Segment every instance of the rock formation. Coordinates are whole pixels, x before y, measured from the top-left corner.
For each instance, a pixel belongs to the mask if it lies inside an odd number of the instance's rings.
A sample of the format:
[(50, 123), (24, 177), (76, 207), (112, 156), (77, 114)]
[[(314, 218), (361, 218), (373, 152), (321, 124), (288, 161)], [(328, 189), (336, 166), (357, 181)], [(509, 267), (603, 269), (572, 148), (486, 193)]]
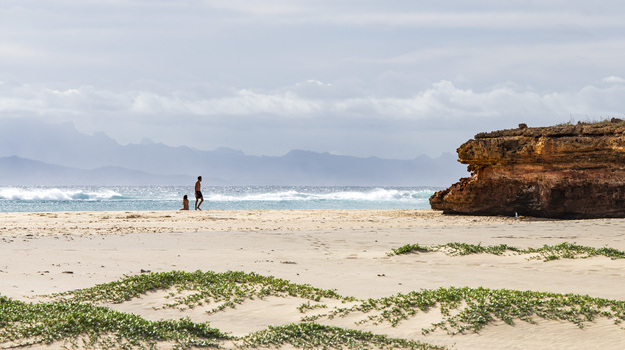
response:
[(625, 121), (618, 119), (603, 122), (533, 128), (520, 123), (519, 128), (478, 134), (458, 148), (459, 161), (467, 165), (472, 177), (464, 178), (449, 188), (435, 193), (430, 199), (431, 208), (448, 213), (483, 215), (516, 215), (571, 219), (580, 218), (625, 217)]

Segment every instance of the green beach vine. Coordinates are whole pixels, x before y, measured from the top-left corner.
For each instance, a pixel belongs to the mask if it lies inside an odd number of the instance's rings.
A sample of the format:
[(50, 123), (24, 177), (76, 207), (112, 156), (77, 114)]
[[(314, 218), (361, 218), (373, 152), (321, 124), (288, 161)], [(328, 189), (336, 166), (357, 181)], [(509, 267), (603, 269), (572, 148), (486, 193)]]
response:
[(529, 259), (541, 259), (545, 262), (562, 258), (568, 259), (579, 258), (588, 258), (596, 256), (602, 256), (614, 259), (621, 259), (625, 258), (625, 252), (623, 251), (608, 247), (596, 248), (565, 242), (554, 245), (547, 245), (537, 248), (527, 248), (523, 249), (514, 247), (504, 244), (498, 245), (486, 246), (455, 242), (431, 246), (424, 246), (417, 244), (409, 244), (394, 249), (386, 255), (392, 256), (413, 253), (443, 252), (451, 256), (460, 256), (484, 253), (497, 255), (501, 255), (506, 253), (519, 254), (530, 254), (534, 255)]
[[(442, 288), (401, 293), (387, 297), (362, 300), (342, 296), (333, 291), (250, 273), (236, 272), (189, 272), (173, 271), (166, 273), (153, 273), (126, 277), (117, 281), (79, 290), (53, 295), (51, 302), (27, 303), (0, 296), (0, 345), (14, 347), (62, 342), (69, 348), (136, 349), (154, 349), (161, 342), (173, 343), (177, 349), (196, 347), (216, 347), (228, 342), (239, 348), (279, 347), (286, 344), (305, 349), (444, 349), (436, 346), (405, 339), (396, 339), (367, 332), (323, 325), (321, 322), (351, 315), (357, 320), (356, 325), (369, 323), (375, 325), (387, 323), (394, 327), (422, 313), (434, 310), (440, 311), (440, 319), (421, 330), (423, 334), (441, 331), (451, 334), (479, 332), (490, 324), (501, 321), (510, 325), (520, 322), (536, 323), (539, 319), (569, 322), (581, 328), (599, 318), (611, 319), (618, 328), (625, 319), (625, 301), (596, 298), (583, 295), (481, 288)], [(211, 327), (208, 323), (195, 323), (189, 319), (150, 321), (137, 315), (116, 311), (96, 303), (121, 303), (150, 292), (172, 289), (194, 292), (174, 300), (173, 305), (194, 307), (203, 302), (228, 301), (236, 305), (250, 299), (270, 296), (302, 298), (307, 301), (296, 308), (303, 314), (302, 322), (276, 326), (241, 337), (231, 336)], [(349, 302), (351, 306), (333, 307), (320, 303), (326, 298)]]

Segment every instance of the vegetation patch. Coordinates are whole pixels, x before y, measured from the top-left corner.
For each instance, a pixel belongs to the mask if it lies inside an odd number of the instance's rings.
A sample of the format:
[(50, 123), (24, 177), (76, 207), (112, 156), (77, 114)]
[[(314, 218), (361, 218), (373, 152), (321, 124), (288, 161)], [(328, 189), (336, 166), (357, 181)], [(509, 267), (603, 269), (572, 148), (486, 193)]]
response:
[(621, 259), (625, 258), (625, 252), (610, 247), (596, 248), (566, 242), (555, 245), (545, 245), (539, 248), (529, 248), (523, 249), (510, 246), (505, 244), (490, 246), (486, 246), (463, 243), (453, 242), (440, 245), (432, 246), (422, 246), (418, 244), (408, 244), (392, 250), (388, 255), (391, 256), (419, 252), (443, 252), (451, 256), (460, 256), (472, 254), (487, 253), (489, 254), (500, 255), (507, 253), (522, 254), (534, 254), (530, 259), (540, 259), (547, 261), (563, 258), (571, 259), (576, 258), (587, 258), (597, 256), (604, 256), (613, 259)]
[(487, 325), (499, 320), (511, 325), (517, 320), (534, 323), (536, 318), (571, 322), (582, 329), (585, 322), (591, 322), (598, 317), (614, 318), (615, 324), (620, 324), (625, 318), (625, 302), (572, 294), (561, 294), (501, 289), (495, 290), (484, 288), (456, 288), (452, 287), (433, 290), (424, 290), (377, 299), (370, 299), (350, 308), (338, 308), (327, 314), (303, 318), (308, 322), (324, 318), (331, 318), (345, 316), (351, 313), (358, 312), (368, 314), (374, 312), (360, 323), (372, 322), (376, 324), (387, 322), (394, 326), (416, 315), (419, 311), (423, 312), (438, 306), (443, 316), (441, 321), (421, 331), (426, 334), (440, 328), (451, 334), (464, 333), (468, 331), (477, 333)]
[(289, 296), (318, 301), (324, 298), (353, 300), (353, 298), (343, 297), (332, 290), (325, 290), (302, 284), (295, 284), (285, 280), (272, 277), (262, 276), (254, 273), (234, 272), (219, 273), (198, 271), (193, 272), (171, 271), (173, 272), (155, 273), (128, 276), (118, 281), (99, 285), (89, 288), (53, 295), (60, 298), (77, 302), (100, 302), (119, 303), (133, 299), (149, 292), (174, 288), (178, 293), (170, 293), (171, 302), (164, 306), (170, 308), (192, 308), (203, 305), (220, 302), (219, 306), (213, 309), (209, 313), (217, 312), (229, 308), (233, 308), (247, 300), (269, 296), (275, 296), (284, 297)]
[(244, 349), (261, 347), (274, 348), (289, 344), (297, 348), (308, 349), (390, 349), (414, 349), (433, 350), (446, 348), (410, 340), (391, 338), (384, 335), (378, 335), (371, 333), (328, 326), (315, 323), (298, 323), (281, 326), (270, 326), (269, 329), (254, 333), (242, 338), (240, 347)]
[(178, 350), (193, 347), (219, 347), (221, 341), (230, 340), (238, 348), (276, 347), (286, 344), (305, 349), (393, 349), (397, 348), (416, 349), (444, 349), (409, 340), (390, 338), (386, 336), (310, 323), (293, 324), (275, 327), (238, 338), (229, 336), (205, 323), (194, 323), (187, 318), (178, 320), (149, 321), (139, 316), (113, 310), (107, 307), (93, 305), (98, 302), (120, 303), (152, 291), (176, 288), (180, 291), (191, 290), (199, 292), (177, 300), (176, 304), (192, 307), (207, 299), (214, 300), (242, 301), (249, 298), (269, 296), (291, 296), (310, 300), (297, 308), (301, 311), (328, 307), (324, 304), (310, 304), (324, 298), (333, 298), (345, 301), (355, 301), (350, 297), (343, 297), (330, 290), (324, 290), (305, 285), (294, 284), (282, 279), (238, 272), (215, 273), (198, 271), (191, 273), (175, 271), (167, 273), (152, 273), (126, 277), (121, 280), (84, 289), (54, 295), (55, 300), (47, 303), (25, 303), (0, 296), (0, 344), (12, 346), (26, 346), (40, 343), (65, 342), (65, 347), (71, 348), (134, 349), (155, 349), (159, 342), (173, 342)]
[[(0, 345), (21, 346), (62, 341), (69, 347), (116, 349), (121, 348), (151, 349), (161, 342), (171, 342), (178, 348), (222, 346), (227, 339), (240, 348), (277, 347), (288, 344), (296, 348), (311, 349), (441, 349), (431, 345), (404, 339), (396, 339), (370, 333), (322, 325), (315, 322), (350, 315), (363, 315), (358, 323), (387, 324), (395, 326), (421, 313), (437, 308), (442, 318), (421, 331), (426, 334), (439, 330), (451, 334), (478, 332), (488, 325), (501, 321), (511, 325), (519, 321), (533, 323), (540, 319), (569, 322), (581, 328), (600, 317), (611, 319), (618, 325), (625, 319), (625, 302), (579, 295), (483, 288), (444, 288), (416, 291), (377, 299), (359, 300), (338, 295), (335, 291), (319, 289), (308, 285), (298, 285), (285, 280), (239, 272), (216, 273), (199, 271), (191, 273), (175, 271), (167, 273), (153, 273), (127, 277), (117, 281), (81, 290), (56, 295), (58, 299), (45, 303), (27, 303), (0, 296)], [(206, 301), (223, 300), (235, 302), (251, 298), (269, 296), (292, 296), (309, 300), (297, 307), (303, 314), (316, 309), (326, 309), (324, 314), (303, 317), (300, 323), (277, 326), (239, 338), (231, 337), (205, 323), (194, 323), (188, 319), (149, 321), (139, 316), (92, 304), (103, 301), (120, 303), (151, 291), (171, 289), (193, 291), (175, 302), (190, 307)], [(333, 298), (337, 300), (358, 302), (355, 306), (330, 308), (319, 302), (321, 298)]]
[(77, 346), (80, 338), (84, 347), (154, 349), (156, 343), (162, 341), (174, 342), (179, 349), (195, 346), (208, 347), (217, 345), (216, 340), (222, 340), (230, 338), (216, 329), (210, 328), (208, 323), (194, 323), (187, 319), (173, 320), (149, 321), (138, 316), (88, 304), (68, 301), (60, 301), (48, 303), (25, 303), (0, 296), (0, 343), (10, 343), (20, 346), (42, 343), (48, 344), (56, 341), (65, 341), (66, 345)]

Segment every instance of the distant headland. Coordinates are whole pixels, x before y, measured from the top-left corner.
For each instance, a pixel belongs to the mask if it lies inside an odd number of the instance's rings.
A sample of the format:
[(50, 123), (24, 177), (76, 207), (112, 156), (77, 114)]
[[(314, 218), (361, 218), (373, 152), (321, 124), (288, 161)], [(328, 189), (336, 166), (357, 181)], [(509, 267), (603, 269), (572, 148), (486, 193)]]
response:
[(430, 199), (431, 208), (447, 213), (481, 215), (519, 215), (565, 219), (625, 217), (625, 120), (614, 118), (602, 122), (569, 124), (532, 128), (520, 123), (518, 128), (478, 134), (457, 149), (460, 162), (467, 165), (472, 177), (463, 178), (447, 189), (435, 193)]

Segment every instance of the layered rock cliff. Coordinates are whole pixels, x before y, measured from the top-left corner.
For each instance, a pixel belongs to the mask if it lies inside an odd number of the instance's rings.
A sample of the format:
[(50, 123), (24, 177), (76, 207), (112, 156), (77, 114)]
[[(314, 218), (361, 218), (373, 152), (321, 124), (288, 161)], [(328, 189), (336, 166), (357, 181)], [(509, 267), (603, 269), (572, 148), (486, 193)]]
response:
[(613, 119), (607, 122), (534, 128), (521, 124), (519, 128), (478, 134), (458, 148), (459, 161), (468, 166), (471, 176), (460, 181), (449, 188), (435, 193), (430, 199), (431, 208), (450, 213), (481, 215), (519, 215), (554, 218), (580, 218), (625, 217), (625, 120)]

